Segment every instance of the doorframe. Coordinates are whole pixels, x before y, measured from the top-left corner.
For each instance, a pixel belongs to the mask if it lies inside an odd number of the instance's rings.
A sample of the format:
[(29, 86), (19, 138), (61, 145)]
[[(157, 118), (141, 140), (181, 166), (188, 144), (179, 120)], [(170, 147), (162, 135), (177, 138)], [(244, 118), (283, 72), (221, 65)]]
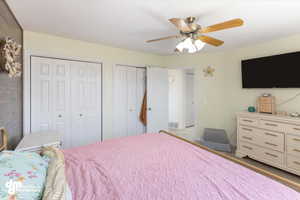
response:
[(100, 104), (101, 110), (101, 142), (103, 139), (103, 63), (100, 59), (94, 58), (96, 59), (89, 59), (77, 56), (64, 56), (43, 51), (40, 51), (28, 49), (24, 49), (23, 54), (23, 59), (24, 63), (23, 70), (23, 137), (26, 135), (30, 134), (31, 128), (31, 58), (34, 57), (38, 57), (54, 59), (73, 61), (84, 62), (99, 64), (101, 65), (100, 69), (101, 75), (101, 106)]

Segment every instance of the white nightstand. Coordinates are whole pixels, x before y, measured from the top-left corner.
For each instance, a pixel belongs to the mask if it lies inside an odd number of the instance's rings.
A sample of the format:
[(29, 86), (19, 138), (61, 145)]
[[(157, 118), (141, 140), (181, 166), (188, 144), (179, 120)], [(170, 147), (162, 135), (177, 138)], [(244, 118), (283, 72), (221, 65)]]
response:
[(20, 151), (33, 152), (40, 153), (42, 149), (42, 147), (49, 146), (60, 148), (61, 144), (61, 138), (60, 134), (53, 132), (40, 132), (38, 133), (32, 133), (25, 135), (21, 141), (16, 148), (15, 151)]

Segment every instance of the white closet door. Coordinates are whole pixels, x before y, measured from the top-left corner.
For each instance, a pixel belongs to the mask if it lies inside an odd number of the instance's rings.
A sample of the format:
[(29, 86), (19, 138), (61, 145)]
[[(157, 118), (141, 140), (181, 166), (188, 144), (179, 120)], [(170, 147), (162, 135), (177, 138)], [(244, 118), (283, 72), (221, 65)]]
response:
[(138, 110), (137, 109), (137, 71), (135, 67), (127, 67), (127, 106), (128, 110), (127, 115), (127, 136), (134, 135), (138, 134), (137, 133), (137, 123), (138, 125), (137, 114)]
[(31, 132), (44, 131), (52, 130), (53, 126), (52, 118), (53, 112), (52, 114), (53, 106), (53, 88), (52, 79), (53, 67), (56, 65), (54, 60), (37, 57), (32, 57), (31, 62), (32, 69), (31, 70)]
[(87, 77), (86, 94), (85, 99), (86, 105), (84, 114), (85, 124), (85, 130), (84, 135), (87, 131), (87, 137), (88, 135), (86, 142), (88, 144), (93, 143), (99, 141), (101, 141), (102, 126), (101, 113), (101, 78), (101, 66), (100, 64), (90, 63), (86, 63)]
[(114, 72), (114, 90), (113, 117), (113, 137), (118, 138), (116, 137), (120, 137), (127, 136), (128, 116), (128, 105), (127, 90), (128, 86), (127, 77), (127, 67), (117, 66), (116, 65)]
[(69, 105), (70, 99), (70, 78), (69, 80), (70, 72), (70, 62), (69, 62), (62, 60), (55, 60), (55, 66), (53, 69), (53, 76), (52, 81), (54, 89), (53, 94), (53, 126), (52, 130), (56, 130), (58, 132), (62, 134), (63, 146), (64, 147), (68, 147), (70, 146), (69, 142), (70, 126), (70, 103)]
[(153, 67), (147, 67), (147, 102), (148, 106), (147, 121), (147, 133), (157, 133), (161, 130), (168, 130), (168, 74), (168, 70), (163, 68)]
[(71, 61), (71, 89), (72, 109), (71, 140), (71, 146), (79, 146), (88, 144), (96, 142), (101, 140), (101, 79), (101, 75), (100, 71), (101, 67), (99, 64), (95, 64), (83, 62), (79, 62)]
[(70, 120), (69, 122), (70, 109), (68, 104), (70, 95), (69, 74), (69, 66), (68, 62), (63, 61), (54, 59), (38, 57), (32, 57), (31, 62), (31, 123), (31, 132), (50, 131), (56, 131), (62, 134), (63, 140), (67, 142), (68, 135), (70, 130), (69, 126)]
[(62, 134), (63, 140), (63, 147), (66, 148), (92, 143), (101, 140), (101, 64), (90, 63), (86, 62), (72, 61), (50, 58), (32, 57), (31, 62), (31, 132), (48, 131), (56, 131)]
[(141, 134), (145, 133), (145, 126), (140, 122), (139, 117), (140, 112), (144, 94), (145, 90), (145, 69), (141, 68), (131, 67), (127, 66), (117, 65), (114, 71), (114, 121), (114, 137), (121, 137)]

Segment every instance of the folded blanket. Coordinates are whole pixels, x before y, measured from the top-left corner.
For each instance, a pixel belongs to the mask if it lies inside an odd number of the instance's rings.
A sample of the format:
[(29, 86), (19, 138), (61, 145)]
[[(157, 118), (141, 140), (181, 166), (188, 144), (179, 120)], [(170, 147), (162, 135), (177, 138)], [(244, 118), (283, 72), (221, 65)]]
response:
[(62, 152), (58, 149), (51, 147), (45, 147), (43, 150), (42, 154), (50, 159), (48, 168), (46, 185), (45, 186), (44, 194), (42, 200), (65, 200), (67, 183), (66, 181), (64, 156)]

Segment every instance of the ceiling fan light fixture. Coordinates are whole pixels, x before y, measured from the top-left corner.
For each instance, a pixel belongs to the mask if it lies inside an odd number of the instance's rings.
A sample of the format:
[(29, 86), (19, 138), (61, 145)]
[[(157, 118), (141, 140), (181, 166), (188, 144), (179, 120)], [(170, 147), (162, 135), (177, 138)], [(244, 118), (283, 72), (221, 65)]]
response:
[(197, 49), (197, 51), (200, 51), (205, 45), (205, 43), (200, 40), (195, 40), (194, 43)]
[(203, 42), (199, 40), (195, 40), (189, 37), (185, 39), (184, 40), (179, 42), (176, 47), (176, 51), (178, 52), (185, 53), (196, 53), (196, 52), (201, 50), (205, 45), (205, 43), (203, 43)]

